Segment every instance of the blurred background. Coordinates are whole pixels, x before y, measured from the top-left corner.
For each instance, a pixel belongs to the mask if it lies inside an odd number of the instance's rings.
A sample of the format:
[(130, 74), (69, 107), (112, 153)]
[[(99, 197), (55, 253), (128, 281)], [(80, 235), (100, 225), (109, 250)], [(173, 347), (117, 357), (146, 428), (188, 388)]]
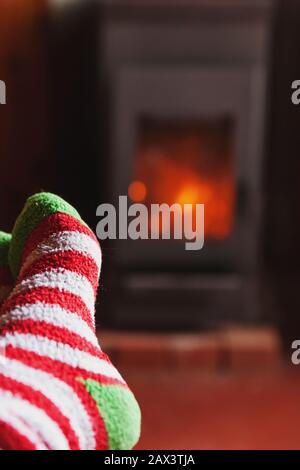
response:
[(0, 105), (0, 211), (1, 229), (9, 231), (26, 198), (36, 191), (45, 190), (57, 193), (74, 205), (94, 230), (97, 224), (96, 209), (100, 203), (117, 202), (120, 195), (127, 195), (132, 202), (155, 203), (205, 203), (205, 246), (200, 252), (184, 251), (183, 242), (166, 240), (108, 240), (103, 242), (103, 272), (97, 307), (97, 323), (101, 344), (128, 380), (141, 404), (144, 425), (138, 449), (263, 449), (300, 448), (298, 433), (300, 373), (291, 363), (291, 342), (300, 338), (300, 192), (300, 135), (299, 131), (300, 109), (291, 102), (291, 82), (300, 78), (300, 3), (296, 0), (0, 0), (0, 79), (6, 82), (6, 105)]

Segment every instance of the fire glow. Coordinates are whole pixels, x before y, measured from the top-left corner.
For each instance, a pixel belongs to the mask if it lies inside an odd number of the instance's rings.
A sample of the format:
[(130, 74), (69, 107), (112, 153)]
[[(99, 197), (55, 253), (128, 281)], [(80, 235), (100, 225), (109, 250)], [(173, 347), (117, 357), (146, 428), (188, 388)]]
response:
[[(141, 137), (138, 147), (135, 162), (134, 174), (135, 178), (128, 188), (128, 195), (133, 202), (142, 202), (147, 205), (165, 203), (169, 205), (178, 204), (182, 207), (189, 204), (193, 207), (198, 204), (205, 204), (205, 237), (218, 240), (223, 240), (230, 236), (233, 229), (235, 205), (235, 190), (232, 153), (230, 135), (220, 127), (215, 128), (205, 127), (199, 130), (199, 126), (185, 126), (183, 130), (173, 129), (169, 127), (148, 130), (145, 135)], [(195, 209), (191, 208), (195, 219)], [(157, 221), (149, 221), (157, 226)]]

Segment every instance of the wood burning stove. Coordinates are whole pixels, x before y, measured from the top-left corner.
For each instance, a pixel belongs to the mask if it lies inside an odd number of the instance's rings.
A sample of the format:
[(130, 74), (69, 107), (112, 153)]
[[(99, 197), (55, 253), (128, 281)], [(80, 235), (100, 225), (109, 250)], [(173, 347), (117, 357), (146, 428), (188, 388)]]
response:
[(113, 318), (117, 326), (157, 328), (189, 328), (218, 326), (230, 322), (251, 322), (259, 320), (258, 289), (259, 244), (261, 206), (261, 175), (263, 147), (266, 77), (268, 57), (271, 2), (206, 1), (175, 2), (176, 6), (165, 0), (158, 2), (117, 2), (104, 7), (103, 42), (104, 59), (103, 64), (110, 117), (109, 126), (110, 142), (108, 146), (113, 177), (112, 196), (116, 200), (121, 195), (128, 195), (133, 202), (142, 202), (148, 206), (153, 203), (205, 203), (205, 246), (200, 252), (187, 252), (182, 247), (184, 240), (118, 240), (115, 245), (116, 261), (114, 274), (116, 298)]

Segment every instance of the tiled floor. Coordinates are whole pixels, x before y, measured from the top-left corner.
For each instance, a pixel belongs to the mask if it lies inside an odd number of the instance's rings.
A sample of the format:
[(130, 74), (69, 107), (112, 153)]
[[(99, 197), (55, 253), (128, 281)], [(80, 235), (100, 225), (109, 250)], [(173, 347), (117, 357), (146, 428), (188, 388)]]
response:
[(127, 366), (154, 368), (166, 367), (180, 369), (188, 367), (196, 367), (202, 371), (236, 370), (272, 368), (277, 365), (281, 355), (281, 345), (277, 331), (270, 327), (252, 328), (245, 328), (231, 327), (218, 331), (214, 331), (187, 333), (173, 333), (121, 332), (103, 331), (99, 332), (99, 339), (103, 348), (120, 367)]
[(292, 370), (283, 369), (272, 373), (245, 374), (245, 373), (203, 375), (199, 372), (185, 371), (128, 371), (125, 375), (136, 394), (141, 406), (143, 417), (142, 436), (137, 449), (300, 449), (300, 434), (299, 430), (300, 414), (300, 365), (298, 371), (296, 367)]
[(133, 389), (141, 406), (143, 419), (142, 434), (137, 449), (300, 449), (300, 366), (282, 366), (280, 338), (272, 328), (247, 329), (232, 328), (214, 333), (199, 333), (179, 335), (119, 333), (105, 332), (101, 334), (103, 349), (111, 353), (112, 358)]

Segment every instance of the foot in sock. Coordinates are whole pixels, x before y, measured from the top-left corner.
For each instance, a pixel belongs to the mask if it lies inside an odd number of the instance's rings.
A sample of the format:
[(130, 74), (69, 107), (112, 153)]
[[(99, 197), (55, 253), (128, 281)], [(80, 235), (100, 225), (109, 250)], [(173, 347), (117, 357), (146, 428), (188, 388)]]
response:
[(74, 209), (60, 198), (48, 193), (40, 193), (29, 198), (14, 227), (9, 254), (11, 270), (16, 277), (16, 287), (1, 307), (2, 325), (0, 344), (5, 350), (5, 360), (0, 361), (0, 449), (130, 449), (137, 443), (140, 431), (140, 412), (137, 402), (123, 379), (100, 348), (95, 334), (94, 307), (101, 262), (101, 251), (96, 238)]
[(0, 231), (0, 305), (8, 296), (12, 289), (13, 285), (13, 280), (12, 276), (10, 272), (8, 261), (8, 253), (11, 239), (11, 235)]

